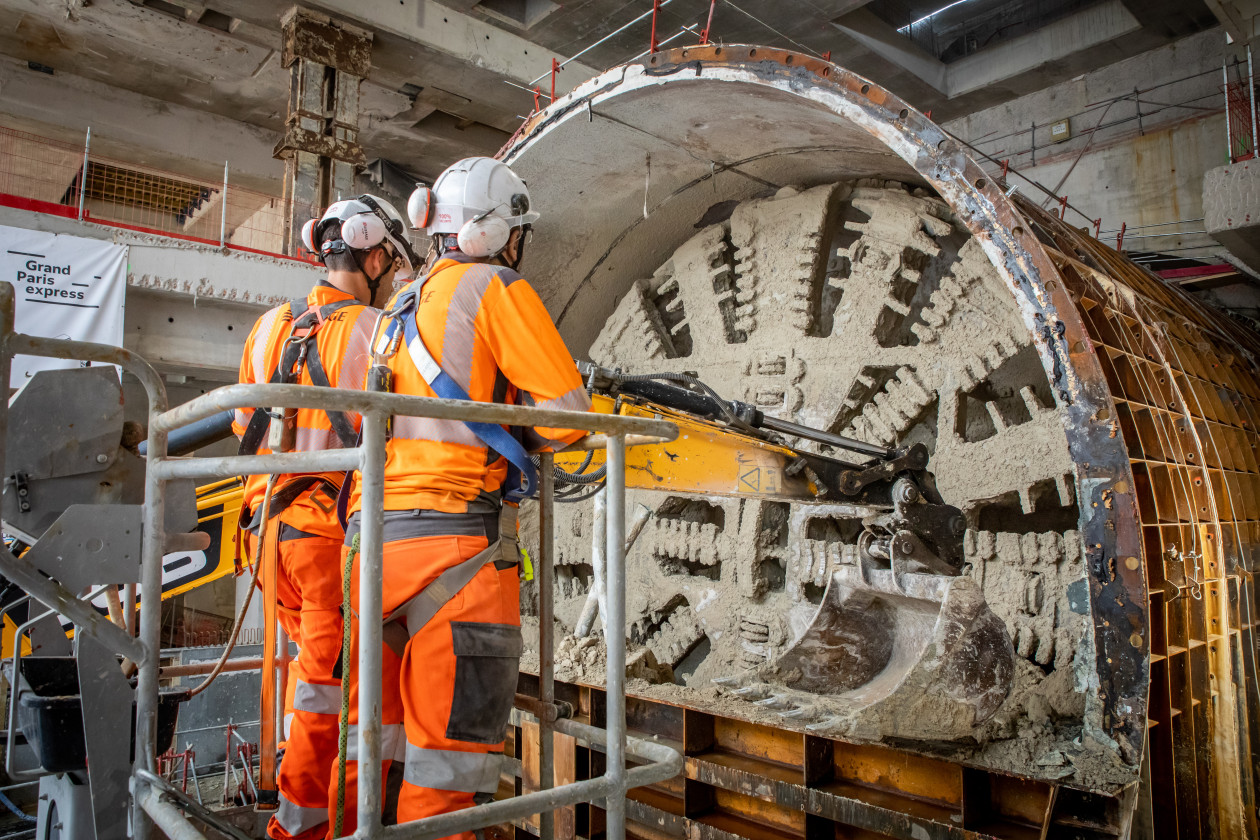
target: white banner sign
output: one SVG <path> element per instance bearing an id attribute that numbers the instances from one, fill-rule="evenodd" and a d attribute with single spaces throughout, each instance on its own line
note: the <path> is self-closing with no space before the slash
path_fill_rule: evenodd
<path id="1" fill-rule="evenodd" d="M 121 346 L 123 340 L 124 308 L 128 247 L 99 240 L 0 225 L 0 281 L 11 283 L 15 288 L 16 306 L 15 320 L 17 332 L 38 336 L 78 340 Z M 18 356 L 13 361 L 10 387 L 21 388 L 36 371 L 80 366 L 80 362 Z"/>

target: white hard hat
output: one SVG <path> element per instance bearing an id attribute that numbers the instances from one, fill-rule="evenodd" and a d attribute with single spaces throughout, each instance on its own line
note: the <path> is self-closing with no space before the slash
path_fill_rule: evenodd
<path id="1" fill-rule="evenodd" d="M 413 227 L 424 230 L 429 234 L 458 234 L 468 223 L 496 216 L 505 221 L 508 230 L 535 222 L 540 216 L 531 209 L 529 190 L 524 181 L 506 164 L 489 157 L 470 157 L 453 164 L 440 175 L 432 188 L 418 187 L 409 201 L 408 212 Z"/>
<path id="2" fill-rule="evenodd" d="M 405 222 L 401 214 L 388 201 L 366 194 L 354 199 L 338 201 L 329 206 L 320 219 L 307 221 L 302 230 L 303 245 L 322 259 L 329 254 L 348 250 L 367 250 L 388 241 L 391 245 L 395 256 L 403 261 L 404 265 L 395 276 L 399 279 L 408 279 L 422 262 L 412 248 L 405 233 Z M 320 233 L 330 221 L 340 223 L 339 238 L 320 243 Z"/>

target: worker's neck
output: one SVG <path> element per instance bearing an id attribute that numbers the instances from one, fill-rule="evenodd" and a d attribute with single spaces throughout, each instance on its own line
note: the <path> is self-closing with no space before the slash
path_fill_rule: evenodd
<path id="1" fill-rule="evenodd" d="M 450 249 L 443 253 L 441 258 L 460 259 L 466 261 L 480 264 L 493 265 L 511 268 L 510 264 L 500 255 L 493 257 L 473 257 L 455 249 Z"/>
<path id="2" fill-rule="evenodd" d="M 326 278 L 327 283 L 337 289 L 353 296 L 361 303 L 370 304 L 371 296 L 368 287 L 367 279 L 363 273 L 358 271 L 336 270 L 330 270 Z"/>

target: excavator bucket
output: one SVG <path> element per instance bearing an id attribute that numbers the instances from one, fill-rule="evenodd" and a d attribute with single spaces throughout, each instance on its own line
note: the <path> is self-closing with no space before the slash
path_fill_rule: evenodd
<path id="1" fill-rule="evenodd" d="M 1014 650 L 1003 622 L 990 610 L 973 578 L 913 573 L 846 565 L 833 573 L 822 601 L 806 628 L 775 660 L 736 677 L 718 682 L 739 696 L 807 724 L 808 729 L 832 735 L 877 739 L 904 738 L 951 742 L 973 736 L 975 727 L 993 715 L 1009 694 L 1014 674 Z"/>

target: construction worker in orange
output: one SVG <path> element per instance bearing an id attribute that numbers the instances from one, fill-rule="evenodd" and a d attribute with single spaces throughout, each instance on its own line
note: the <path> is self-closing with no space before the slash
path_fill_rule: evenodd
<path id="1" fill-rule="evenodd" d="M 387 446 L 384 490 L 383 609 L 385 620 L 383 722 L 402 719 L 404 731 L 393 757 L 405 763 L 396 816 L 403 823 L 489 801 L 498 788 L 506 730 L 513 704 L 522 647 L 519 604 L 520 570 L 516 518 L 518 500 L 532 494 L 537 476 L 528 452 L 559 451 L 584 436 L 583 431 L 395 416 Z M 392 301 L 374 340 L 373 386 L 402 394 L 587 411 L 591 402 L 570 354 L 535 290 L 517 272 L 537 213 L 531 209 L 528 187 L 505 163 L 476 156 L 451 165 L 430 189 L 420 186 L 409 201 L 408 214 L 414 227 L 432 235 L 436 262 Z M 360 475 L 350 493 L 347 544 L 352 555 L 359 527 Z M 356 794 L 346 786 L 346 813 L 352 809 Z M 383 749 L 388 758 L 391 735 L 385 733 Z M 349 709 L 357 715 L 356 690 Z M 356 827 L 347 819 L 343 835 Z"/>
<path id="2" fill-rule="evenodd" d="M 278 776 L 278 806 L 266 829 L 272 840 L 306 840 L 327 834 L 329 778 L 337 759 L 342 684 L 335 668 L 342 646 L 342 589 L 341 546 L 345 534 L 335 511 L 344 472 L 273 476 L 267 501 L 268 476 L 247 476 L 242 519 L 248 521 L 253 556 L 261 563 L 272 552 L 277 568 L 274 584 L 279 622 L 300 650 L 291 667 L 285 730 L 287 743 Z M 303 243 L 328 269 L 327 276 L 304 297 L 271 309 L 257 321 L 245 345 L 239 376 L 240 383 L 290 383 L 362 390 L 369 366 L 371 336 L 383 304 L 392 292 L 395 276 L 409 277 L 420 261 L 408 243 L 403 216 L 385 201 L 366 195 L 332 204 L 319 220 L 308 221 L 302 232 Z M 305 452 L 355 446 L 360 424 L 359 414 L 307 409 L 237 411 L 233 427 L 240 440 L 240 454 L 292 451 Z M 265 508 L 268 523 L 260 529 Z"/>

